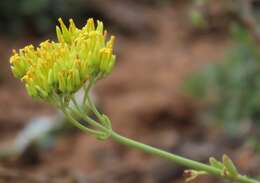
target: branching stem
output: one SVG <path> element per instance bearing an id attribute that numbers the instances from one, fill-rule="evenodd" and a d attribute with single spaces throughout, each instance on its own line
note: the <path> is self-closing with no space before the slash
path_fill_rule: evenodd
<path id="1" fill-rule="evenodd" d="M 89 133 L 98 137 L 108 134 L 104 139 L 109 137 L 115 141 L 123 145 L 133 148 L 155 155 L 173 162 L 180 165 L 194 170 L 201 171 L 230 180 L 234 182 L 247 183 L 260 183 L 260 181 L 238 174 L 237 176 L 231 176 L 230 174 L 226 174 L 220 169 L 213 166 L 189 159 L 151 146 L 146 144 L 141 143 L 123 136 L 115 132 L 110 128 L 103 125 L 108 123 L 107 122 L 105 118 L 99 112 L 92 101 L 88 95 L 86 95 L 86 99 L 88 103 L 90 108 L 94 113 L 99 121 L 99 123 L 91 118 L 85 113 L 80 110 L 78 105 L 75 99 L 74 103 L 77 109 L 73 109 L 68 107 L 69 111 L 74 113 L 81 118 L 90 125 L 95 128 L 95 130 L 87 127 L 78 122 L 70 113 L 66 111 L 66 106 L 62 105 L 61 109 L 70 122 L 78 128 L 83 131 Z"/>

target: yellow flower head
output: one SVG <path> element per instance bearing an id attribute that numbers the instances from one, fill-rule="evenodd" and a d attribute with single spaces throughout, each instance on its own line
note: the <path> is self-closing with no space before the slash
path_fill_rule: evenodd
<path id="1" fill-rule="evenodd" d="M 55 42 L 48 40 L 42 43 L 36 48 L 32 45 L 27 46 L 17 52 L 14 50 L 10 59 L 11 67 L 14 76 L 22 80 L 26 87 L 28 94 L 33 97 L 47 100 L 51 99 L 54 95 L 70 95 L 74 93 L 83 86 L 85 82 L 91 79 L 98 79 L 102 78 L 111 72 L 115 62 L 115 55 L 113 54 L 114 36 L 112 36 L 107 42 L 106 37 L 107 33 L 103 28 L 103 24 L 101 21 L 97 21 L 97 25 L 96 27 L 94 21 L 91 17 L 82 29 L 78 29 L 75 25 L 72 19 L 70 19 L 70 23 L 67 28 L 61 19 L 59 19 L 60 27 L 56 26 L 57 40 L 59 41 Z"/>

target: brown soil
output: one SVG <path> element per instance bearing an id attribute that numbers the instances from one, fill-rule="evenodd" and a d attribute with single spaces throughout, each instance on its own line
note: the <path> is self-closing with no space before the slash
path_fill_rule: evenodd
<path id="1" fill-rule="evenodd" d="M 180 89 L 180 85 L 187 74 L 204 64 L 222 57 L 224 52 L 229 46 L 227 35 L 220 31 L 205 32 L 198 35 L 193 34 L 189 26 L 187 15 L 187 5 L 183 3 L 175 3 L 157 7 L 142 5 L 136 9 L 137 5 L 133 2 L 126 5 L 119 1 L 113 1 L 115 5 L 120 6 L 126 13 L 130 11 L 136 12 L 143 19 L 136 25 L 130 20 L 125 24 L 112 27 L 115 31 L 119 30 L 117 38 L 116 49 L 118 56 L 117 63 L 111 76 L 100 82 L 94 90 L 98 98 L 100 107 L 110 118 L 116 131 L 144 142 L 186 155 L 204 161 L 211 155 L 218 155 L 229 149 L 228 143 L 221 148 L 219 146 L 224 137 L 220 139 L 216 138 L 214 129 L 210 135 L 195 119 L 193 103 L 187 99 Z M 182 175 L 183 168 L 168 163 L 156 157 L 152 157 L 144 153 L 126 148 L 111 141 L 99 141 L 80 132 L 72 135 L 60 137 L 54 148 L 40 152 L 40 160 L 34 164 L 27 164 L 16 158 L 0 162 L 0 182 L 62 182 L 125 183 L 129 182 L 152 183 L 184 182 Z M 28 97 L 21 84 L 12 77 L 9 70 L 8 57 L 12 48 L 19 47 L 25 43 L 22 41 L 1 40 L 0 53 L 2 60 L 2 65 L 0 73 L 3 78 L 0 82 L 0 129 L 1 143 L 11 138 L 34 116 L 50 114 L 54 113 L 54 109 L 45 104 L 33 101 Z M 254 174 L 259 173 L 253 170 L 255 163 L 249 169 L 247 162 L 255 160 L 255 156 L 249 149 L 241 149 L 231 153 L 242 169 Z M 202 177 L 194 182 L 221 182 L 221 180 Z M 128 26 L 132 32 L 120 32 L 120 28 Z M 142 30 L 139 26 L 144 24 L 149 28 Z M 114 24 L 119 22 L 114 20 Z"/>

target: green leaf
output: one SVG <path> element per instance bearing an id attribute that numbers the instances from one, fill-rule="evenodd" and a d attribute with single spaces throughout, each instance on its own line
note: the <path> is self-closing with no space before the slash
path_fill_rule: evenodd
<path id="1" fill-rule="evenodd" d="M 223 163 L 222 163 L 214 158 L 215 157 L 210 157 L 209 159 L 210 165 L 218 169 L 222 169 L 220 170 L 224 169 L 224 167 Z"/>
<path id="2" fill-rule="evenodd" d="M 239 174 L 236 167 L 233 162 L 228 156 L 224 154 L 223 157 L 223 164 L 225 167 L 225 168 L 229 174 L 230 175 L 233 177 L 237 177 Z"/>

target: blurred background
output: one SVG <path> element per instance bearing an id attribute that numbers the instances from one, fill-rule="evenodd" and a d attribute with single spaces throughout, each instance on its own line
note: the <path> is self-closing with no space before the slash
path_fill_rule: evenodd
<path id="1" fill-rule="evenodd" d="M 138 140 L 193 159 L 206 162 L 211 155 L 220 159 L 222 154 L 227 153 L 235 162 L 241 173 L 260 178 L 260 48 L 260 31 L 258 22 L 260 13 L 260 1 L 254 0 L 110 0 L 0 0 L 0 7 L 0 182 L 23 183 L 141 183 L 184 183 L 183 172 L 184 168 L 161 159 L 117 144 L 110 140 L 103 142 L 89 136 L 70 126 L 59 112 L 47 104 L 32 100 L 27 94 L 21 83 L 11 75 L 9 61 L 12 50 L 21 48 L 28 44 L 36 45 L 47 39 L 55 39 L 55 26 L 60 16 L 67 24 L 69 18 L 73 18 L 79 27 L 85 24 L 88 17 L 103 20 L 110 34 L 116 35 L 116 45 L 117 63 L 111 75 L 97 84 L 93 91 L 93 95 L 100 110 L 109 116 L 116 131 Z M 224 183 L 224 180 L 210 176 L 204 176 L 192 181 L 203 183 Z"/>

